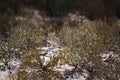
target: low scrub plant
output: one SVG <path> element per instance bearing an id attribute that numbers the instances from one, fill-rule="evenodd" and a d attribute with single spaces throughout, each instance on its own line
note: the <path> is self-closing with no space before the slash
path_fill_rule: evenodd
<path id="1" fill-rule="evenodd" d="M 35 49 L 42 46 L 39 45 L 42 45 L 45 39 L 45 36 L 43 32 L 45 32 L 40 28 L 42 27 L 37 26 L 31 22 L 29 21 L 19 21 L 11 20 L 9 24 L 10 25 L 10 29 L 7 33 L 8 37 L 6 38 L 1 39 L 0 42 L 0 56 L 2 61 L 5 60 L 5 62 L 9 62 L 9 60 L 18 58 L 20 59 L 23 58 L 30 49 Z"/>
<path id="2" fill-rule="evenodd" d="M 92 80 L 102 79 L 107 80 L 118 80 L 120 77 L 119 73 L 120 73 L 119 69 L 120 65 L 119 59 L 120 55 L 120 36 L 119 31 L 120 33 L 120 27 L 117 22 L 115 23 L 110 24 L 110 26 L 107 22 L 99 21 L 94 21 L 94 22 L 86 24 L 81 26 L 73 27 L 62 27 L 64 28 L 59 31 L 61 32 L 56 33 L 56 37 L 59 38 L 59 42 L 61 45 L 66 47 L 66 49 L 64 53 L 66 54 L 67 58 L 65 61 L 70 64 L 75 66 L 79 66 L 83 68 L 88 70 L 90 74 L 90 75 L 89 79 Z M 114 57 L 110 56 L 109 57 L 106 61 L 102 61 L 102 57 L 100 56 L 103 52 L 104 55 L 107 50 L 109 55 L 111 50 L 112 53 L 113 51 L 113 55 L 117 55 L 117 57 L 113 58 Z M 54 40 L 54 37 L 53 38 Z"/>

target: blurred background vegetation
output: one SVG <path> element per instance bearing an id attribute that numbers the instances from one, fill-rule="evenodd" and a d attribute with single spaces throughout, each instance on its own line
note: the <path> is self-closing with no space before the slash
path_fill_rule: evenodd
<path id="1" fill-rule="evenodd" d="M 34 8 L 45 11 L 48 15 L 53 16 L 58 16 L 63 15 L 69 11 L 75 11 L 77 10 L 81 12 L 81 14 L 89 16 L 95 18 L 104 17 L 108 17 L 113 16 L 120 17 L 120 1 L 118 0 L 108 0 L 110 1 L 102 0 L 97 1 L 99 0 L 10 0 L 12 1 L 8 0 L 1 0 L 0 3 L 0 12 L 1 14 L 7 12 L 5 11 L 9 11 L 9 13 L 18 14 L 20 10 L 24 7 L 29 7 Z"/>
<path id="2" fill-rule="evenodd" d="M 5 36 L 6 34 L 5 32 L 9 30 L 9 28 L 8 21 L 16 15 L 20 15 L 23 11 L 21 11 L 25 8 L 36 9 L 40 11 L 43 11 L 46 15 L 51 16 L 57 17 L 64 16 L 70 12 L 74 12 L 78 11 L 79 13 L 80 14 L 85 16 L 92 20 L 100 19 L 105 20 L 113 20 L 111 19 L 115 18 L 113 19 L 120 18 L 120 0 L 108 0 L 110 1 L 102 0 L 1 0 L 0 3 L 0 33 L 4 34 Z"/>

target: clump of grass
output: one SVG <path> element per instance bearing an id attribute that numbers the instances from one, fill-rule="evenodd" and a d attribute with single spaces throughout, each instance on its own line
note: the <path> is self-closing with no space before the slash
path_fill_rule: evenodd
<path id="1" fill-rule="evenodd" d="M 0 57 L 2 61 L 2 63 L 5 59 L 5 64 L 9 64 L 7 63 L 12 59 L 20 59 L 22 63 L 21 63 L 20 67 L 14 75 L 13 75 L 14 77 L 11 76 L 12 79 L 23 80 L 28 80 L 32 78 L 32 79 L 37 80 L 47 80 L 51 79 L 54 80 L 59 77 L 59 72 L 55 71 L 52 70 L 52 68 L 56 66 L 60 58 L 63 58 L 60 56 L 55 56 L 51 57 L 51 58 L 50 62 L 46 65 L 44 65 L 44 59 L 41 59 L 40 56 L 38 48 L 41 48 L 46 40 L 46 36 L 47 32 L 48 31 L 52 30 L 48 28 L 44 28 L 41 25 L 36 23 L 32 18 L 28 18 L 30 20 L 26 20 L 27 18 L 26 19 L 20 20 L 11 20 L 9 24 L 10 25 L 10 29 L 8 33 L 7 32 L 8 36 L 6 39 L 1 40 L 0 49 Z M 29 71 L 26 71 L 27 70 Z M 30 71 L 32 72 L 29 72 Z"/>
<path id="2" fill-rule="evenodd" d="M 64 53 L 67 55 L 66 63 L 73 64 L 71 65 L 79 66 L 83 68 L 88 70 L 90 73 L 90 79 L 110 79 L 108 80 L 118 79 L 120 78 L 119 71 L 120 69 L 117 67 L 120 67 L 120 65 L 117 65 L 120 63 L 118 59 L 120 56 L 120 36 L 119 38 L 120 34 L 119 33 L 120 29 L 119 29 L 120 27 L 117 22 L 110 25 L 106 22 L 98 21 L 94 21 L 94 22 L 86 24 L 81 26 L 75 27 L 62 27 L 64 28 L 59 31 L 61 32 L 56 33 L 56 37 L 59 38 L 59 44 L 60 44 L 67 47 Z M 103 62 L 101 57 L 100 55 L 101 53 L 105 53 L 105 51 L 111 51 L 115 54 L 112 55 L 118 55 L 118 57 L 114 59 L 110 59 L 107 63 L 108 64 L 104 64 L 107 62 Z M 52 38 L 55 39 L 55 37 Z"/>
<path id="3" fill-rule="evenodd" d="M 8 34 L 8 37 L 2 40 L 1 39 L 0 49 L 0 53 L 1 59 L 3 59 L 7 60 L 7 63 L 10 59 L 15 58 L 23 58 L 30 49 L 35 49 L 42 46 L 39 45 L 42 45 L 45 39 L 44 31 L 41 27 L 36 25 L 29 21 L 23 20 L 24 21 L 19 21 L 11 20 L 9 24 L 10 25 L 10 29 L 7 34 Z"/>
<path id="4" fill-rule="evenodd" d="M 14 76 L 12 79 L 23 80 L 23 79 L 28 80 L 32 79 L 31 78 L 35 80 L 54 80 L 59 79 L 57 78 L 61 75 L 60 74 L 58 71 L 54 71 L 53 69 L 58 63 L 58 61 L 63 59 L 63 56 L 59 55 L 51 56 L 51 58 L 49 62 L 45 65 L 44 62 L 44 58 L 41 58 L 39 52 L 39 51 L 34 50 L 30 50 L 29 53 L 30 54 L 25 56 L 27 57 L 24 57 L 22 64 L 21 63 L 20 67 L 15 74 L 11 75 Z"/>

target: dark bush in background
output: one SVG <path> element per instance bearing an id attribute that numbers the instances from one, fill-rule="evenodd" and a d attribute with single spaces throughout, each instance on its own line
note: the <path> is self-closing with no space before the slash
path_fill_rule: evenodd
<path id="1" fill-rule="evenodd" d="M 27 7 L 36 8 L 41 10 L 41 9 L 47 13 L 48 15 L 53 16 L 58 16 L 63 15 L 68 12 L 71 11 L 80 11 L 82 15 L 83 14 L 86 15 L 89 17 L 93 18 L 106 17 L 115 16 L 120 17 L 120 1 L 118 0 L 108 0 L 110 1 L 102 0 L 1 0 L 0 2 L 0 6 L 1 10 L 0 12 L 4 12 L 5 10 L 9 10 L 14 12 L 12 13 L 18 13 L 21 7 Z"/>

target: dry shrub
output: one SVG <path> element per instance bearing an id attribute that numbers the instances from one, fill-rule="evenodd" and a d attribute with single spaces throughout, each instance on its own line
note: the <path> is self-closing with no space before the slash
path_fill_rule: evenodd
<path id="1" fill-rule="evenodd" d="M 11 60 L 10 59 L 16 58 L 22 60 L 22 62 L 19 69 L 10 77 L 13 80 L 54 80 L 59 77 L 59 72 L 51 70 L 57 65 L 57 64 L 60 58 L 63 58 L 60 56 L 55 56 L 51 57 L 51 58 L 50 62 L 46 65 L 44 65 L 44 59 L 41 59 L 40 54 L 40 50 L 37 49 L 41 47 L 46 39 L 46 33 L 48 32 L 44 32 L 48 29 L 43 29 L 39 24 L 39 26 L 35 24 L 33 20 L 33 22 L 31 22 L 32 20 L 33 19 L 25 21 L 27 20 L 10 21 L 10 26 L 9 37 L 5 40 L 1 41 L 0 48 L 0 54 L 1 60 L 4 59 L 6 64 L 7 63 Z"/>
<path id="2" fill-rule="evenodd" d="M 107 24 L 107 22 L 97 21 L 93 21 L 95 22 L 90 23 L 77 27 L 63 27 L 63 28 L 60 32 L 56 33 L 56 37 L 59 38 L 59 43 L 64 46 L 66 47 L 66 48 L 65 52 L 68 58 L 66 59 L 66 63 L 73 64 L 71 65 L 79 66 L 83 68 L 88 70 L 90 73 L 90 79 L 98 79 L 113 80 L 118 80 L 120 77 L 119 72 L 120 74 L 120 68 L 119 70 L 120 64 L 119 60 L 120 54 L 120 36 L 119 31 L 120 33 L 120 27 L 117 22 L 115 23 L 110 24 L 112 25 Z M 105 53 L 107 51 L 112 51 L 113 53 L 113 55 L 117 55 L 119 56 L 113 59 L 110 58 L 108 61 L 104 62 L 103 62 L 101 57 L 100 55 L 101 53 Z M 55 39 L 55 37 L 52 38 Z"/>
<path id="3" fill-rule="evenodd" d="M 21 64 L 19 69 L 17 70 L 16 74 L 14 74 L 12 75 L 16 77 L 13 77 L 13 79 L 20 80 L 57 80 L 60 74 L 58 71 L 54 71 L 53 68 L 57 65 L 59 60 L 63 58 L 64 57 L 62 57 L 59 55 L 58 55 L 51 57 L 50 62 L 48 62 L 45 66 L 44 63 L 44 58 L 43 60 L 40 56 L 40 54 L 38 54 L 39 52 L 34 50 L 30 50 L 32 51 L 28 51 L 30 52 L 29 55 L 26 56 L 23 60 L 22 64 Z"/>
<path id="4" fill-rule="evenodd" d="M 27 20 L 19 21 L 11 20 L 9 24 L 10 25 L 10 29 L 7 34 L 8 34 L 8 37 L 2 40 L 1 39 L 0 49 L 0 53 L 1 59 L 7 59 L 5 60 L 9 61 L 9 59 L 16 58 L 21 58 L 25 56 L 27 51 L 29 51 L 31 49 L 35 49 L 42 46 L 39 45 L 42 45 L 45 39 L 44 31 L 40 26 L 36 25 L 32 22 L 30 20 L 26 21 Z"/>

